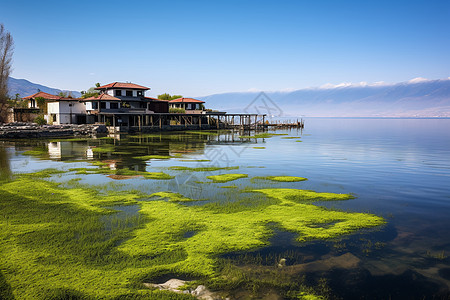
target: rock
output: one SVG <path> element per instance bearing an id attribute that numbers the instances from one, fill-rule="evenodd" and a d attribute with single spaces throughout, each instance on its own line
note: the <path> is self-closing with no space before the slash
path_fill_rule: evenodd
<path id="1" fill-rule="evenodd" d="M 88 136 L 94 135 L 98 133 L 107 133 L 107 128 L 103 125 L 96 125 L 86 124 L 78 125 L 74 124 L 60 125 L 48 125 L 38 126 L 37 124 L 29 123 L 21 123 L 17 122 L 15 123 L 11 123 L 0 126 L 0 138 L 5 138 L 9 139 L 22 138 L 60 137 L 73 136 L 90 135 Z"/>
<path id="2" fill-rule="evenodd" d="M 200 285 L 196 287 L 194 291 L 184 290 L 180 290 L 180 288 L 190 282 L 174 278 L 169 280 L 162 284 L 144 283 L 143 285 L 148 288 L 157 288 L 161 290 L 165 290 L 170 291 L 177 293 L 190 294 L 200 299 L 205 300 L 211 300 L 222 299 L 207 289 L 204 285 Z"/>
<path id="3" fill-rule="evenodd" d="M 278 264 L 278 267 L 281 268 L 286 266 L 286 260 L 287 259 L 281 258 Z"/>

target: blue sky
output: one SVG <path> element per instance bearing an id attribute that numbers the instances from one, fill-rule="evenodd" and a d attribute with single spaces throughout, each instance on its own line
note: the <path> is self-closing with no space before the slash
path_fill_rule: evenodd
<path id="1" fill-rule="evenodd" d="M 151 87 L 150 96 L 166 92 L 192 96 L 201 96 L 216 93 L 255 90 L 288 90 L 347 82 L 399 82 L 418 77 L 433 79 L 450 77 L 450 1 L 427 0 L 423 1 L 234 1 L 47 1 L 0 0 L 0 21 L 13 36 L 15 43 L 13 70 L 12 76 L 52 87 L 73 90 L 86 90 L 96 82 L 104 84 L 116 81 L 128 81 Z"/>

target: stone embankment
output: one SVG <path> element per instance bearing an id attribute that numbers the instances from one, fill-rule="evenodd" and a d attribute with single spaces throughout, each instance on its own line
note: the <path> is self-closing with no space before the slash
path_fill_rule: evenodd
<path id="1" fill-rule="evenodd" d="M 54 125 L 43 125 L 41 126 L 34 123 L 28 123 L 16 122 L 14 123 L 4 124 L 0 126 L 0 139 L 34 138 L 60 137 L 75 136 L 91 136 L 103 133 L 107 133 L 107 129 L 105 125 L 90 124 L 74 125 L 76 124 Z"/>

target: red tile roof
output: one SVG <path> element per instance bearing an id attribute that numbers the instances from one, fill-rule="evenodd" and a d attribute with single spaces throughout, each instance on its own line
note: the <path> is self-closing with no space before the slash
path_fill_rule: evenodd
<path id="1" fill-rule="evenodd" d="M 84 99 L 82 100 L 85 101 L 101 100 L 114 101 L 122 101 L 118 98 L 114 97 L 104 93 L 96 97 L 95 96 Z"/>
<path id="2" fill-rule="evenodd" d="M 36 99 L 34 98 L 40 97 L 51 100 L 58 100 L 62 97 L 55 95 L 54 95 L 47 93 L 41 91 L 29 96 L 25 97 L 22 98 L 25 99 Z"/>
<path id="3" fill-rule="evenodd" d="M 116 82 L 94 88 L 97 90 L 107 89 L 114 88 L 132 89 L 149 90 L 150 88 L 135 84 L 131 83 L 127 83 Z"/>
<path id="4" fill-rule="evenodd" d="M 42 92 L 38 92 L 34 94 L 26 97 L 24 97 L 22 98 L 27 100 L 31 99 L 35 99 L 39 97 L 41 97 L 45 99 L 45 100 L 54 101 L 77 101 L 81 100 L 79 98 L 65 97 L 61 97 L 57 95 L 53 95 L 48 93 Z"/>
<path id="5" fill-rule="evenodd" d="M 168 102 L 170 103 L 206 103 L 203 101 L 191 98 L 179 98 L 177 99 L 175 99 Z"/>

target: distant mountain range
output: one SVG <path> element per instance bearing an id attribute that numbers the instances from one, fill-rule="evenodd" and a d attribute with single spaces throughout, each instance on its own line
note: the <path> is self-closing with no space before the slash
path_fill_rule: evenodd
<path id="1" fill-rule="evenodd" d="M 318 88 L 309 88 L 286 92 L 249 92 L 217 94 L 198 98 L 206 102 L 206 106 L 223 111 L 238 113 L 243 112 L 264 113 L 278 117 L 288 116 L 327 117 L 450 117 L 450 79 L 432 80 L 417 78 L 411 81 L 394 84 L 387 84 L 379 83 L 370 85 L 365 83 L 355 84 L 328 85 Z"/>
<path id="2" fill-rule="evenodd" d="M 371 84 L 362 83 L 354 84 L 327 85 L 317 88 L 310 88 L 284 92 L 279 91 L 265 92 L 258 91 L 216 94 L 197 98 L 205 101 L 207 108 L 234 113 L 258 113 L 276 117 L 297 117 L 301 116 L 312 117 L 450 117 L 450 79 L 431 80 L 417 78 L 406 82 L 391 84 L 385 84 L 381 83 Z M 33 94 L 39 90 L 52 94 L 58 94 L 62 90 L 33 83 L 24 79 L 17 79 L 9 77 L 9 94 L 13 96 L 17 93 L 22 97 Z M 64 91 L 70 93 L 75 97 L 81 97 L 80 93 L 76 91 Z"/>
<path id="3" fill-rule="evenodd" d="M 17 93 L 21 97 L 25 97 L 31 95 L 40 91 L 55 95 L 61 92 L 66 92 L 71 93 L 72 96 L 76 98 L 81 96 L 81 92 L 75 91 L 61 90 L 56 88 L 52 88 L 31 82 L 27 80 L 23 79 L 17 79 L 9 76 L 8 86 L 9 90 L 9 95 L 14 98 Z"/>

